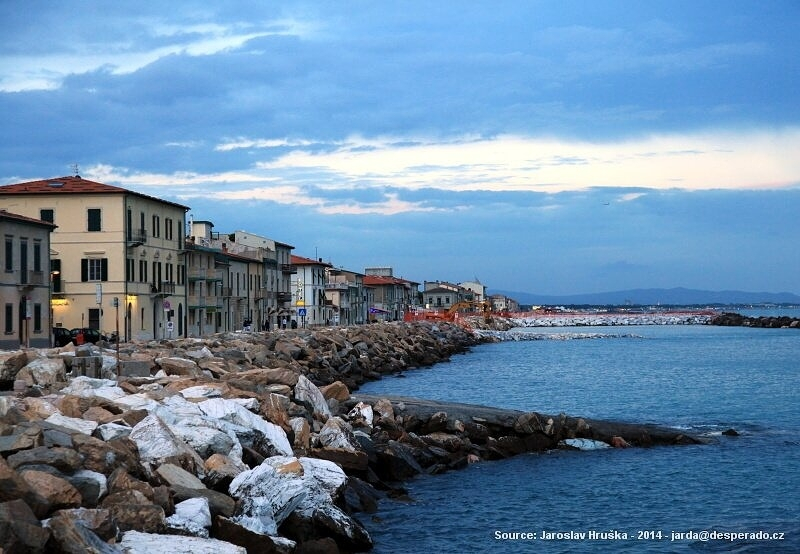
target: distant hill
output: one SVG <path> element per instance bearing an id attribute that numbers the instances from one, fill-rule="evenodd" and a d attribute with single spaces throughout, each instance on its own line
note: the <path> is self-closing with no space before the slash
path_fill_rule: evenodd
<path id="1" fill-rule="evenodd" d="M 787 292 L 774 293 L 764 292 L 751 292 L 730 290 L 722 291 L 713 291 L 690 289 L 680 287 L 667 289 L 656 288 L 648 289 L 636 289 L 598 293 L 556 296 L 542 295 L 534 293 L 490 290 L 488 294 L 501 294 L 512 298 L 522 305 L 633 305 L 693 305 L 732 304 L 800 304 L 800 296 Z"/>

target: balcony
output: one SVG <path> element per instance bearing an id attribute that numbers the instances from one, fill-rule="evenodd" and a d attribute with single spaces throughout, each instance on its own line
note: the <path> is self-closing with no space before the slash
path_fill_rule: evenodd
<path id="1" fill-rule="evenodd" d="M 222 298 L 217 296 L 208 296 L 190 295 L 188 298 L 188 309 L 204 309 L 207 311 L 215 311 L 222 308 Z"/>
<path id="2" fill-rule="evenodd" d="M 297 273 L 297 266 L 293 264 L 281 264 L 280 268 L 281 268 L 282 273 L 291 274 Z"/>
<path id="3" fill-rule="evenodd" d="M 277 295 L 277 301 L 278 303 L 282 303 L 291 302 L 292 296 L 290 292 L 278 292 Z"/>
<path id="4" fill-rule="evenodd" d="M 157 296 L 169 296 L 175 294 L 176 284 L 173 282 L 159 281 L 161 282 L 154 282 L 150 284 L 151 290 L 151 294 L 155 294 Z"/>
<path id="5" fill-rule="evenodd" d="M 134 247 L 139 246 L 147 242 L 147 231 L 144 229 L 140 229 L 136 230 L 132 230 L 128 233 L 127 242 L 127 247 Z"/>
<path id="6" fill-rule="evenodd" d="M 21 278 L 19 284 L 26 287 L 36 286 L 44 284 L 44 272 L 38 271 L 29 270 L 20 272 Z"/>
<path id="7" fill-rule="evenodd" d="M 332 290 L 347 291 L 351 285 L 346 282 L 340 283 L 325 283 L 325 290 Z"/>
<path id="8" fill-rule="evenodd" d="M 222 271 L 214 268 L 189 268 L 187 275 L 188 281 L 222 281 Z"/>

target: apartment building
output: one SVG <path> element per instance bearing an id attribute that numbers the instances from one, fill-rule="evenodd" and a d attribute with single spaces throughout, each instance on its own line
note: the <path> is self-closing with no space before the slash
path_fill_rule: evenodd
<path id="1" fill-rule="evenodd" d="M 407 312 L 414 311 L 418 304 L 418 289 L 419 283 L 392 276 L 391 268 L 367 268 L 363 281 L 365 287 L 371 289 L 372 299 L 368 309 L 369 321 L 390 321 L 403 320 Z"/>
<path id="2" fill-rule="evenodd" d="M 79 175 L 0 186 L 0 208 L 54 224 L 49 251 L 53 293 L 52 307 L 53 323 L 67 328 L 91 327 L 109 335 L 119 328 L 121 338 L 151 339 L 185 335 L 186 305 L 184 250 L 185 215 L 188 207 L 114 186 L 83 179 Z"/>
<path id="3" fill-rule="evenodd" d="M 327 303 L 331 306 L 333 313 L 332 324 L 341 325 L 349 325 L 362 324 L 368 321 L 368 306 L 372 305 L 368 301 L 367 290 L 364 285 L 364 274 L 339 268 L 329 267 L 326 272 L 325 294 Z"/>
<path id="4" fill-rule="evenodd" d="M 0 274 L 0 328 L 0 350 L 14 350 L 23 347 L 34 347 L 41 348 L 51 346 L 52 313 L 50 305 L 51 269 L 49 256 L 51 233 L 56 226 L 51 223 L 13 213 L 0 209 L 0 233 L 4 239 L 0 246 L 2 250 L 3 270 Z"/>
<path id="5" fill-rule="evenodd" d="M 425 281 L 423 287 L 423 304 L 426 308 L 440 310 L 446 310 L 459 303 L 472 300 L 473 296 L 472 291 L 455 284 L 443 281 Z"/>
<path id="6" fill-rule="evenodd" d="M 293 321 L 301 327 L 328 325 L 334 323 L 334 312 L 331 304 L 327 303 L 326 286 L 327 270 L 331 268 L 331 264 L 324 262 L 320 259 L 316 260 L 299 256 L 291 255 L 291 263 L 296 269 L 296 274 L 292 281 L 293 297 L 292 302 L 294 309 Z"/>

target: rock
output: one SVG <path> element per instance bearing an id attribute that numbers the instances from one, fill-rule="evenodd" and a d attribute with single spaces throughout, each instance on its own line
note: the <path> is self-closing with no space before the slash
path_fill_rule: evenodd
<path id="1" fill-rule="evenodd" d="M 16 351 L 0 351 L 0 381 L 14 381 L 19 371 L 28 363 L 26 353 L 21 350 Z"/>
<path id="2" fill-rule="evenodd" d="M 56 413 L 47 418 L 45 421 L 52 424 L 61 426 L 90 436 L 98 426 L 98 422 L 85 419 L 74 418 L 66 417 L 58 413 Z"/>
<path id="3" fill-rule="evenodd" d="M 117 538 L 118 529 L 108 510 L 102 509 L 95 509 L 78 508 L 57 511 L 50 520 L 51 523 L 54 518 L 64 517 L 70 519 L 91 531 L 103 541 L 109 541 Z"/>
<path id="4" fill-rule="evenodd" d="M 208 538 L 209 536 L 209 529 L 212 523 L 208 500 L 205 498 L 191 498 L 179 503 L 175 505 L 175 513 L 166 519 L 167 525 L 171 531 L 177 534 Z"/>
<path id="5" fill-rule="evenodd" d="M 65 479 L 44 471 L 32 470 L 24 470 L 19 473 L 30 489 L 41 499 L 41 503 L 45 504 L 48 507 L 47 512 L 65 508 L 76 508 L 81 506 L 82 502 L 82 498 L 80 492 L 71 484 Z"/>
<path id="6" fill-rule="evenodd" d="M 564 446 L 572 449 L 583 450 L 593 450 L 609 448 L 611 446 L 604 442 L 596 440 L 581 438 L 573 438 L 571 439 L 564 439 L 559 442 L 559 446 Z"/>
<path id="7" fill-rule="evenodd" d="M 74 487 L 77 489 L 81 496 L 83 506 L 93 508 L 97 506 L 101 498 L 107 494 L 108 490 L 107 480 L 106 476 L 100 473 L 84 469 L 82 469 L 64 477 Z"/>
<path id="8" fill-rule="evenodd" d="M 374 416 L 373 407 L 364 402 L 359 402 L 348 412 L 347 417 L 354 425 L 372 428 Z"/>
<path id="9" fill-rule="evenodd" d="M 402 481 L 423 473 L 423 469 L 415 459 L 408 448 L 396 441 L 390 440 L 386 444 L 376 445 L 376 452 L 378 463 L 376 469 L 379 475 L 386 479 L 393 481 Z"/>
<path id="10" fill-rule="evenodd" d="M 58 383 L 64 383 L 67 381 L 64 361 L 57 358 L 37 358 L 29 363 L 18 371 L 16 375 L 16 380 L 22 380 L 29 386 L 49 386 Z"/>
<path id="11" fill-rule="evenodd" d="M 199 408 L 209 417 L 228 422 L 246 429 L 254 429 L 260 431 L 263 435 L 265 442 L 273 449 L 276 454 L 285 455 L 292 455 L 292 449 L 285 432 L 280 427 L 261 418 L 235 403 L 224 399 L 209 399 L 198 404 Z"/>
<path id="12" fill-rule="evenodd" d="M 204 538 L 145 533 L 132 530 L 124 533 L 119 545 L 125 554 L 172 554 L 181 553 L 204 554 L 247 554 L 247 549 L 216 539 L 202 539 Z"/>
<path id="13" fill-rule="evenodd" d="M 623 438 L 619 436 L 613 436 L 610 441 L 610 445 L 615 448 L 627 448 L 631 445 Z"/>
<path id="14" fill-rule="evenodd" d="M 155 473 L 169 485 L 180 485 L 187 488 L 206 488 L 202 481 L 193 474 L 174 464 L 167 463 L 161 465 L 156 468 Z"/>
<path id="15" fill-rule="evenodd" d="M 321 390 L 302 374 L 298 376 L 298 380 L 294 390 L 294 398 L 300 402 L 308 402 L 313 410 L 313 414 L 324 421 L 332 415 L 331 411 Z"/>
<path id="16" fill-rule="evenodd" d="M 0 503 L 0 551 L 9 553 L 18 552 L 44 552 L 45 545 L 50 537 L 50 531 L 43 527 L 29 506 L 22 499 L 18 499 Z"/>
<path id="17" fill-rule="evenodd" d="M 155 359 L 155 363 L 168 375 L 186 376 L 193 377 L 197 377 L 202 375 L 200 368 L 194 360 L 176 357 L 163 357 Z"/>
<path id="18" fill-rule="evenodd" d="M 339 380 L 319 388 L 322 393 L 324 398 L 327 400 L 332 398 L 342 402 L 348 400 L 350 396 L 350 392 L 347 386 Z"/>
<path id="19" fill-rule="evenodd" d="M 221 515 L 227 517 L 231 516 L 235 512 L 236 505 L 235 501 L 227 494 L 206 488 L 189 488 L 176 484 L 170 486 L 170 490 L 173 494 L 175 500 L 179 502 L 194 498 L 203 498 L 207 500 L 211 514 L 214 515 Z"/>
<path id="20" fill-rule="evenodd" d="M 240 461 L 229 457 L 223 454 L 216 453 L 206 459 L 204 464 L 205 474 L 205 483 L 209 488 L 219 491 L 227 491 L 231 481 L 240 473 L 248 470 L 247 466 Z"/>
<path id="21" fill-rule="evenodd" d="M 301 479 L 284 478 L 284 473 L 267 463 L 263 463 L 254 469 L 240 473 L 232 482 L 229 491 L 231 495 L 238 500 L 237 509 L 231 520 L 253 532 L 269 535 L 276 535 L 278 527 L 300 503 L 307 494 Z"/>
<path id="22" fill-rule="evenodd" d="M 295 542 L 280 536 L 270 536 L 254 532 L 225 517 L 218 516 L 213 519 L 213 535 L 217 538 L 242 547 L 246 548 L 247 552 L 256 552 L 260 554 L 292 554 L 296 552 Z"/>
<path id="23" fill-rule="evenodd" d="M 58 551 L 67 554 L 81 554 L 89 552 L 99 554 L 110 554 L 121 553 L 120 549 L 106 542 L 87 526 L 84 519 L 74 516 L 71 511 L 61 511 L 48 520 L 47 527 L 53 535 L 49 544 L 57 545 Z"/>
<path id="24" fill-rule="evenodd" d="M 203 467 L 203 461 L 186 443 L 177 438 L 167 425 L 157 416 L 149 415 L 132 429 L 129 437 L 136 445 L 138 449 L 140 460 L 144 463 L 149 465 L 151 471 L 160 464 L 167 463 L 174 463 L 193 473 L 202 475 Z"/>
<path id="25" fill-rule="evenodd" d="M 514 430 L 519 433 L 526 434 L 530 434 L 542 431 L 542 425 L 537 414 L 534 412 L 529 412 L 519 416 L 514 424 Z"/>
<path id="26" fill-rule="evenodd" d="M 73 449 L 58 447 L 51 448 L 43 446 L 37 448 L 21 451 L 8 457 L 7 460 L 10 467 L 16 469 L 29 465 L 49 465 L 63 472 L 72 472 L 80 468 L 82 460 L 78 453 Z"/>

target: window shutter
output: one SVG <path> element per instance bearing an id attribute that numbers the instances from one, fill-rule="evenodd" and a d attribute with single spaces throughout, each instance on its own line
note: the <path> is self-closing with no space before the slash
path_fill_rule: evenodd
<path id="1" fill-rule="evenodd" d="M 87 282 L 88 280 L 88 259 L 82 259 L 81 262 L 81 281 L 83 282 Z"/>
<path id="2" fill-rule="evenodd" d="M 101 261 L 101 281 L 108 281 L 108 259 L 106 258 L 102 258 Z"/>

